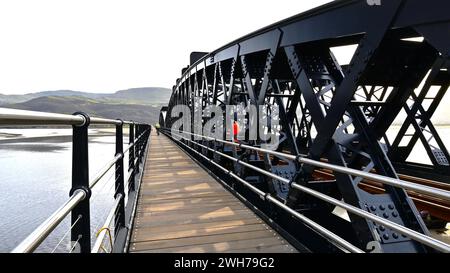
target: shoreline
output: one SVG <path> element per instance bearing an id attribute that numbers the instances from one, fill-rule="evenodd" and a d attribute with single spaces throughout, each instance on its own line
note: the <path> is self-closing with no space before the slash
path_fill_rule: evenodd
<path id="1" fill-rule="evenodd" d="M 40 134 L 30 136 L 23 133 L 7 132 L 0 130 L 0 144 L 7 144 L 19 142 L 33 142 L 42 141 L 57 140 L 61 141 L 63 139 L 72 137 L 72 130 L 67 128 L 49 129 L 51 128 L 42 128 L 39 130 L 49 130 L 49 132 L 43 132 Z M 108 136 L 115 136 L 115 128 L 93 128 L 89 130 L 89 136 L 93 137 Z M 35 130 L 34 128 L 30 128 L 12 129 L 8 128 L 3 130 Z M 123 135 L 128 137 L 129 133 L 128 130 L 124 130 Z M 53 130 L 60 130 L 62 129 L 68 132 L 56 132 Z"/>

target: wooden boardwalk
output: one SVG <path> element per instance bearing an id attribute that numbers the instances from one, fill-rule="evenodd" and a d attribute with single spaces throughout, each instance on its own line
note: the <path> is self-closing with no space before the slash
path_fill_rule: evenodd
<path id="1" fill-rule="evenodd" d="M 130 243 L 129 252 L 193 252 L 197 253 L 216 252 L 298 252 L 255 214 L 222 186 L 169 139 L 162 135 L 158 136 L 153 131 L 142 183 Z"/>

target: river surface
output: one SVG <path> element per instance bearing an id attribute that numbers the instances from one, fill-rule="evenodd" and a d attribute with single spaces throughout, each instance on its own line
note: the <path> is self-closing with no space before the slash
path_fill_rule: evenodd
<path id="1" fill-rule="evenodd" d="M 71 165 L 72 129 L 0 129 L 0 241 L 0 252 L 10 251 L 67 200 L 71 186 Z M 95 241 L 95 233 L 103 224 L 113 200 L 114 182 L 114 168 L 112 168 L 94 188 L 91 200 L 91 217 L 92 241 Z M 89 131 L 89 155 L 90 175 L 91 179 L 115 155 L 115 137 L 110 132 L 94 130 Z M 70 236 L 67 231 L 70 227 L 70 217 L 68 216 L 37 250 L 37 252 L 67 252 Z M 124 136 L 124 143 L 128 143 L 128 139 Z M 127 166 L 128 160 L 123 163 Z"/>
<path id="2" fill-rule="evenodd" d="M 67 200 L 71 186 L 71 139 L 72 129 L 0 129 L 0 252 L 7 252 L 11 250 Z M 103 224 L 113 200 L 114 182 L 114 174 L 112 169 L 95 188 L 91 199 L 92 233 L 92 241 L 95 242 L 95 233 Z M 90 130 L 89 151 L 90 177 L 93 178 L 97 172 L 114 156 L 115 139 L 111 132 L 95 130 Z M 67 217 L 36 251 L 41 252 L 67 252 L 69 241 L 70 217 Z M 418 145 L 410 156 L 410 160 L 423 163 L 429 162 L 424 149 Z M 450 127 L 439 127 L 439 132 L 446 146 L 450 148 Z M 398 129 L 393 128 L 387 136 L 392 136 Z M 124 143 L 128 143 L 127 136 L 124 136 Z M 125 160 L 125 167 L 129 163 Z"/>

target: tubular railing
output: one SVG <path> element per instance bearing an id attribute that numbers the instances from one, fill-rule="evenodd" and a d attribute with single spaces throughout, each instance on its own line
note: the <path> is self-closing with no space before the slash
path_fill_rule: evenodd
<path id="1" fill-rule="evenodd" d="M 348 252 L 352 252 L 359 253 L 363 251 L 337 235 L 291 208 L 268 193 L 262 191 L 249 183 L 231 171 L 223 167 L 201 153 L 179 140 L 174 138 L 172 134 L 176 134 L 179 138 L 211 152 L 257 172 L 286 184 L 291 187 L 322 200 L 328 203 L 346 210 L 351 213 L 384 226 L 421 243 L 442 252 L 450 252 L 450 245 L 436 239 L 432 237 L 418 232 L 389 220 L 380 217 L 354 206 L 341 201 L 277 175 L 228 155 L 215 150 L 209 147 L 187 138 L 164 127 L 163 131 L 173 139 L 191 151 L 200 156 L 216 167 L 232 177 L 250 190 L 259 195 L 261 199 L 274 204 L 286 211 L 315 230 L 325 238 L 338 247 Z M 273 155 L 297 161 L 300 163 L 332 170 L 338 172 L 369 179 L 385 184 L 414 191 L 436 197 L 446 200 L 450 200 L 450 191 L 443 190 L 427 186 L 416 184 L 402 180 L 348 168 L 306 158 L 302 156 L 297 156 L 234 142 L 214 138 L 183 131 L 177 131 L 180 133 L 186 134 L 210 141 L 214 141 L 229 145 Z"/>
<path id="2" fill-rule="evenodd" d="M 82 254 L 91 252 L 90 198 L 92 194 L 92 190 L 105 175 L 115 166 L 114 204 L 103 227 L 99 232 L 97 240 L 94 245 L 93 253 L 98 251 L 104 238 L 104 231 L 109 229 L 109 225 L 114 218 L 115 228 L 114 237 L 121 238 L 121 242 L 114 242 L 115 247 L 122 249 L 128 235 L 127 225 L 132 219 L 130 213 L 126 214 L 126 209 L 130 206 L 135 206 L 136 199 L 130 200 L 138 188 L 136 177 L 139 171 L 146 150 L 151 129 L 150 125 L 128 121 L 91 117 L 85 113 L 79 112 L 70 115 L 0 108 L 0 125 L 69 125 L 73 126 L 72 157 L 72 186 L 69 199 L 17 246 L 11 251 L 17 253 L 24 253 L 33 252 L 71 212 L 71 241 L 76 242 L 73 248 L 77 247 Z M 115 156 L 95 175 L 93 180 L 89 180 L 88 135 L 89 125 L 115 125 Z M 123 151 L 123 129 L 125 123 L 129 126 L 129 145 Z M 126 188 L 124 173 L 124 154 L 129 151 L 128 179 Z M 128 195 L 128 202 L 125 208 L 125 201 Z M 118 234 L 126 234 L 121 236 Z"/>

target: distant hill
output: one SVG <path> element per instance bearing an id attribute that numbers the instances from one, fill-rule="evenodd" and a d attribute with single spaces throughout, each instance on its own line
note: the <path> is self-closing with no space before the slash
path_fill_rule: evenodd
<path id="1" fill-rule="evenodd" d="M 144 104 L 148 105 L 153 104 L 168 104 L 172 91 L 166 88 L 132 88 L 134 89 L 121 90 L 111 94 L 95 97 L 99 100 L 111 103 L 117 102 L 122 103 Z"/>
<path id="2" fill-rule="evenodd" d="M 114 119 L 119 118 L 126 120 L 133 120 L 153 124 L 157 122 L 159 118 L 159 111 L 162 106 L 167 104 L 170 98 L 171 90 L 163 88 L 135 88 L 133 89 L 123 90 L 110 94 L 90 93 L 67 90 L 50 91 L 21 95 L 0 95 L 0 100 L 4 99 L 10 103 L 1 105 L 1 107 L 29 110 L 71 114 L 77 111 L 82 111 L 94 116 Z"/>
<path id="3" fill-rule="evenodd" d="M 48 96 L 46 97 L 40 97 L 21 103 L 5 105 L 3 107 L 26 110 L 52 112 L 58 113 L 71 114 L 78 111 L 82 111 L 94 116 L 114 119 L 119 118 L 126 120 L 131 120 L 153 124 L 157 122 L 159 118 L 159 111 L 162 105 L 148 105 L 130 104 L 110 103 L 106 103 L 87 98 L 79 97 Z"/>
<path id="4" fill-rule="evenodd" d="M 125 90 L 121 90 L 114 93 L 92 93 L 68 90 L 45 91 L 34 93 L 30 93 L 22 95 L 8 95 L 0 94 L 0 105 L 19 103 L 25 102 L 36 98 L 53 96 L 64 97 L 70 96 L 73 97 L 81 97 L 95 99 L 102 102 L 113 103 L 126 103 L 150 105 L 153 104 L 167 104 L 170 98 L 171 90 L 166 88 L 154 87 L 144 87 L 142 88 L 134 88 Z"/>

